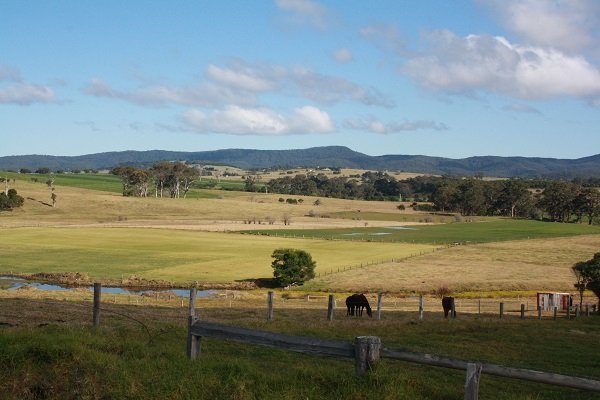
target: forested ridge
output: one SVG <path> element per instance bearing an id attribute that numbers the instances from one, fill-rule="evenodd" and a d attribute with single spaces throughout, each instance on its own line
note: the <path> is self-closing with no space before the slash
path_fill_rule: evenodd
<path id="1" fill-rule="evenodd" d="M 486 156 L 457 159 L 419 155 L 392 155 L 370 156 L 339 145 L 304 149 L 280 150 L 227 149 L 197 152 L 177 152 L 160 150 L 111 152 L 75 156 L 28 155 L 0 157 L 0 170 L 12 170 L 17 171 L 22 168 L 34 170 L 45 166 L 54 171 L 59 170 L 108 169 L 123 165 L 147 167 L 161 160 L 182 161 L 187 163 L 222 164 L 248 169 L 303 167 L 317 167 L 354 168 L 372 170 L 393 170 L 443 175 L 473 176 L 478 175 L 498 177 L 542 177 L 568 179 L 580 177 L 600 176 L 600 154 L 577 159 L 557 159 L 551 158 Z"/>

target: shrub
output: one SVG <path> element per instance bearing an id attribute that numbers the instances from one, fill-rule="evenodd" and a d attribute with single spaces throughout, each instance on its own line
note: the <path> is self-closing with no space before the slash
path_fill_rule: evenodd
<path id="1" fill-rule="evenodd" d="M 303 250 L 285 248 L 281 248 L 275 250 L 272 254 L 273 261 L 271 265 L 274 270 L 273 274 L 276 283 L 281 287 L 287 286 L 291 284 L 301 284 L 315 277 L 314 271 L 316 264 L 309 253 Z"/>

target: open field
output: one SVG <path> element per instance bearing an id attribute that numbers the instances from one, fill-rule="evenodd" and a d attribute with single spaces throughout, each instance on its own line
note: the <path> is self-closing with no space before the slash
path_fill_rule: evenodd
<path id="1" fill-rule="evenodd" d="M 510 240 L 563 237 L 567 236 L 593 234 L 600 234 L 600 226 L 583 224 L 566 224 L 552 223 L 528 220 L 494 219 L 479 218 L 479 222 L 439 224 L 431 225 L 426 224 L 391 227 L 379 226 L 381 227 L 330 229 L 306 229 L 299 232 L 284 229 L 263 231 L 259 230 L 247 232 L 251 233 L 273 235 L 301 235 L 305 237 L 338 239 L 343 240 L 355 239 L 356 240 L 385 242 L 424 243 L 434 244 L 473 243 L 492 242 Z"/>
<path id="2" fill-rule="evenodd" d="M 437 288 L 445 286 L 456 292 L 475 291 L 486 292 L 532 290 L 541 290 L 574 292 L 574 277 L 570 269 L 575 262 L 591 258 L 600 248 L 600 235 L 563 238 L 511 241 L 452 247 L 444 250 L 399 262 L 382 264 L 363 269 L 352 270 L 318 278 L 308 284 L 309 288 L 326 288 L 339 291 L 350 291 L 369 290 L 417 292 L 427 293 Z"/>
<path id="3" fill-rule="evenodd" d="M 280 195 L 272 194 L 211 190 L 198 191 L 197 198 L 178 199 L 136 198 L 122 196 L 118 193 L 93 190 L 64 186 L 57 187 L 56 192 L 58 199 L 56 208 L 51 207 L 50 190 L 45 183 L 36 183 L 17 179 L 15 184 L 11 184 L 26 201 L 22 208 L 0 214 L 0 227 L 23 226 L 61 226 L 91 224 L 116 224 L 120 226 L 168 226 L 219 225 L 235 225 L 232 230 L 240 230 L 251 226 L 244 227 L 243 221 L 254 218 L 265 224 L 267 217 L 272 217 L 275 221 L 272 227 L 283 227 L 282 217 L 286 214 L 293 222 L 286 228 L 301 229 L 306 225 L 327 227 L 332 225 L 363 226 L 365 221 L 352 219 L 352 211 L 361 210 L 379 216 L 377 221 L 369 221 L 371 225 L 384 225 L 388 223 L 382 215 L 388 214 L 392 223 L 399 212 L 396 208 L 397 203 L 342 200 L 338 199 L 321 199 L 322 203 L 319 207 L 313 205 L 315 198 L 300 196 L 293 197 L 305 200 L 303 204 L 292 205 L 279 202 Z M 348 212 L 349 219 L 313 218 L 307 216 L 311 210 L 323 214 L 342 212 Z M 404 210 L 403 215 L 411 212 Z"/>
<path id="4" fill-rule="evenodd" d="M 506 290 L 572 290 L 573 278 L 569 269 L 573 263 L 590 258 L 600 248 L 600 227 L 581 224 L 565 224 L 478 217 L 471 222 L 438 224 L 452 221 L 453 217 L 397 210 L 395 202 L 371 202 L 321 198 L 322 205 L 314 206 L 315 198 L 301 196 L 303 204 L 292 205 L 279 202 L 279 195 L 223 191 L 203 191 L 205 198 L 183 199 L 129 198 L 116 193 L 63 186 L 57 187 L 58 201 L 56 209 L 48 206 L 50 191 L 45 184 L 17 179 L 15 187 L 26 200 L 22 208 L 0 214 L 0 227 L 9 229 L 0 229 L 1 272 L 83 272 L 94 278 L 121 279 L 134 274 L 144 278 L 187 283 L 193 281 L 220 282 L 272 277 L 270 253 L 277 247 L 301 248 L 311 252 L 318 265 L 317 271 L 321 276 L 302 289 L 406 292 L 429 291 L 445 284 L 456 291 L 485 290 L 494 292 Z M 409 256 L 421 252 L 427 254 L 404 261 L 343 272 L 346 267 Z M 242 235 L 225 232 L 257 229 L 264 233 L 278 237 Z M 433 247 L 455 242 L 471 244 L 428 253 Z M 438 225 L 428 225 L 417 222 L 431 217 Z M 281 219 L 285 214 L 293 221 L 285 228 Z M 268 216 L 276 220 L 271 226 L 265 222 Z M 388 229 L 399 225 L 415 229 Z M 316 240 L 307 237 L 332 239 L 338 240 Z M 281 238 L 282 234 L 299 238 Z M 199 231 L 219 231 L 219 234 Z"/>
<path id="5" fill-rule="evenodd" d="M 354 264 L 405 257 L 421 252 L 431 252 L 435 248 L 430 245 L 408 245 L 357 243 L 344 241 L 300 240 L 219 233 L 194 232 L 178 230 L 114 228 L 17 228 L 0 231 L 0 273 L 81 272 L 98 279 L 119 279 L 134 275 L 148 279 L 158 279 L 183 283 L 196 281 L 209 282 L 229 282 L 272 277 L 271 256 L 274 249 L 285 247 L 299 248 L 309 252 L 317 263 L 316 273 Z"/>
<path id="6" fill-rule="evenodd" d="M 104 303 L 100 328 L 90 328 L 91 306 L 89 302 L 35 300 L 24 298 L 3 299 L 0 304 L 0 397 L 8 399 L 44 398 L 119 398 L 174 399 L 197 398 L 233 399 L 423 399 L 463 399 L 464 372 L 418 365 L 385 359 L 364 378 L 356 379 L 352 361 L 304 355 L 262 347 L 203 339 L 201 356 L 196 362 L 185 359 L 186 308 L 129 305 Z M 209 300 L 200 300 L 198 305 L 201 318 L 211 321 L 297 335 L 351 341 L 355 336 L 372 335 L 380 336 L 385 347 L 433 354 L 598 379 L 600 371 L 595 348 L 600 337 L 600 318 L 591 317 L 568 321 L 564 319 L 553 320 L 479 318 L 462 315 L 456 320 L 444 320 L 439 314 L 427 313 L 423 322 L 416 321 L 414 313 L 384 313 L 382 321 L 341 317 L 328 322 L 322 309 L 277 308 L 274 321 L 266 322 L 263 307 L 222 307 Z M 534 399 L 600 399 L 598 394 L 484 375 L 480 384 L 480 397 L 499 400 Z"/>

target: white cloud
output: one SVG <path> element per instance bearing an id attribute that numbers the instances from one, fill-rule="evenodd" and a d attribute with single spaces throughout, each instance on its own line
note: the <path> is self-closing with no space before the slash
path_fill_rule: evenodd
<path id="1" fill-rule="evenodd" d="M 373 106 L 392 107 L 395 105 L 393 101 L 373 87 L 363 87 L 345 79 L 333 76 L 320 74 L 303 68 L 296 68 L 290 75 L 290 79 L 295 83 L 303 95 L 310 99 L 320 103 L 329 104 L 338 102 L 344 100 L 352 100 L 366 105 Z"/>
<path id="2" fill-rule="evenodd" d="M 55 94 L 52 89 L 46 86 L 26 83 L 22 82 L 0 87 L 0 104 L 7 104 L 30 105 L 36 103 L 51 103 L 57 101 Z"/>
<path id="3" fill-rule="evenodd" d="M 92 96 L 119 99 L 143 106 L 164 106 L 173 104 L 219 108 L 225 105 L 255 106 L 258 102 L 258 95 L 265 93 L 283 93 L 287 91 L 298 92 L 311 100 L 324 104 L 330 104 L 342 101 L 353 101 L 372 106 L 394 107 L 393 101 L 373 87 L 365 87 L 340 77 L 320 74 L 302 67 L 290 68 L 269 64 L 249 64 L 238 60 L 225 67 L 221 67 L 211 64 L 207 67 L 206 74 L 208 80 L 200 83 L 179 86 L 169 85 L 149 85 L 127 90 L 118 90 L 98 78 L 93 78 L 83 90 L 87 94 Z"/>
<path id="4" fill-rule="evenodd" d="M 599 2 L 592 0 L 482 0 L 483 3 L 491 6 L 495 14 L 499 16 L 504 25 L 513 32 L 520 36 L 526 43 L 552 48 L 570 53 L 577 52 L 596 44 L 598 38 L 594 36 L 594 31 L 598 25 Z"/>
<path id="5" fill-rule="evenodd" d="M 295 109 L 291 115 L 287 116 L 280 114 L 269 108 L 245 108 L 237 106 L 229 106 L 223 109 L 206 113 L 199 110 L 191 110 L 184 114 L 183 121 L 187 129 L 201 133 L 220 133 L 236 135 L 249 135 L 276 136 L 292 134 L 327 133 L 335 131 L 335 126 L 328 114 L 312 106 L 307 106 Z"/>
<path id="6" fill-rule="evenodd" d="M 344 126 L 345 128 L 360 131 L 381 134 L 387 134 L 407 132 L 421 130 L 432 130 L 439 131 L 448 130 L 448 128 L 445 124 L 429 120 L 421 120 L 400 122 L 384 123 L 371 117 L 370 119 L 349 119 L 345 121 Z"/>
<path id="7" fill-rule="evenodd" d="M 47 103 L 58 102 L 54 92 L 49 86 L 37 84 L 29 83 L 23 80 L 18 70 L 10 66 L 0 64 L 0 104 L 6 104 L 29 105 L 36 103 Z"/>
<path id="8" fill-rule="evenodd" d="M 165 106 L 171 104 L 194 106 L 217 107 L 226 104 L 251 105 L 256 104 L 256 98 L 255 94 L 244 91 L 236 90 L 208 82 L 200 84 L 181 86 L 157 85 L 142 87 L 126 91 L 120 91 L 113 88 L 98 78 L 94 78 L 83 90 L 86 94 L 98 97 L 104 97 L 118 99 L 144 106 Z"/>
<path id="9" fill-rule="evenodd" d="M 328 11 L 326 7 L 316 1 L 310 0 L 276 0 L 275 2 L 278 8 L 288 13 L 288 22 L 296 25 L 308 24 L 320 29 L 325 29 L 328 25 Z"/>
<path id="10" fill-rule="evenodd" d="M 348 63 L 352 61 L 353 61 L 353 55 L 351 51 L 345 48 L 341 48 L 333 53 L 333 56 L 336 61 L 340 63 Z"/>
<path id="11" fill-rule="evenodd" d="M 453 93 L 465 93 L 482 90 L 486 90 L 526 99 L 542 99 L 560 96 L 588 97 L 600 94 L 600 71 L 582 57 L 569 55 L 553 49 L 512 44 L 504 38 L 485 35 L 470 35 L 466 37 L 459 37 L 448 31 L 436 31 L 430 37 L 433 47 L 425 53 L 408 60 L 401 70 L 424 86 Z"/>
<path id="12" fill-rule="evenodd" d="M 277 85 L 274 79 L 277 74 L 273 71 L 268 71 L 269 75 L 265 73 L 266 68 L 262 70 L 238 63 L 236 68 L 223 68 L 210 64 L 207 69 L 207 76 L 214 81 L 226 86 L 251 92 L 261 92 L 274 90 Z"/>

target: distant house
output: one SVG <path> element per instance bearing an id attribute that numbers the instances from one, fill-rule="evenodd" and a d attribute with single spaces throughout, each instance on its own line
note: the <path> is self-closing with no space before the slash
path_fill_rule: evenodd
<path id="1" fill-rule="evenodd" d="M 555 306 L 559 310 L 567 310 L 568 307 L 572 306 L 573 301 L 571 293 L 559 293 L 541 292 L 537 292 L 537 305 L 543 310 L 553 310 Z"/>

